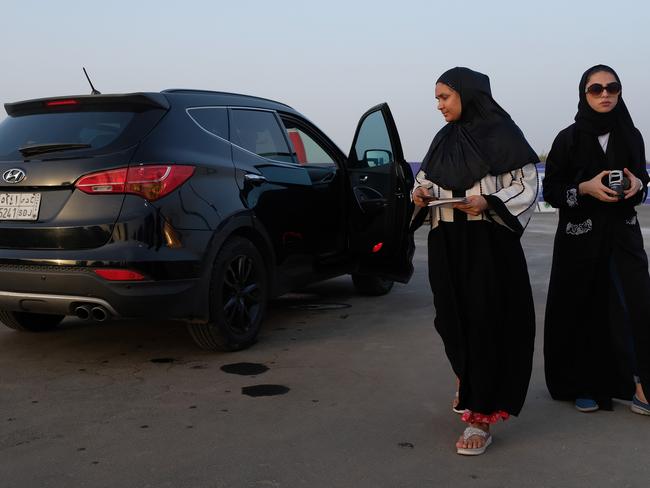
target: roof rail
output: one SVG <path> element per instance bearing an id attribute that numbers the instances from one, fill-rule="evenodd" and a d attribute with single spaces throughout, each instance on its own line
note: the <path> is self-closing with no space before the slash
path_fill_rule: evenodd
<path id="1" fill-rule="evenodd" d="M 209 90 L 194 89 L 174 88 L 169 89 L 165 89 L 160 93 L 172 93 L 199 94 L 211 94 L 220 95 L 237 96 L 260 100 L 275 103 L 284 106 L 293 110 L 293 108 L 287 104 L 266 98 L 243 94 L 228 92 L 215 91 Z"/>

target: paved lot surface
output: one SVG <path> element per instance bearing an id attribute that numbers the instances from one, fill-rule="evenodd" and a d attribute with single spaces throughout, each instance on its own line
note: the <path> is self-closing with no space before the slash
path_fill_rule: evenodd
<path id="1" fill-rule="evenodd" d="M 551 401 L 544 385 L 541 352 L 542 323 L 556 215 L 536 214 L 524 239 L 536 302 L 538 334 L 534 373 L 523 415 L 494 428 L 495 441 L 485 456 L 468 459 L 455 454 L 454 443 L 464 426 L 449 408 L 455 385 L 439 339 L 432 326 L 433 307 L 426 279 L 425 230 L 418 231 L 417 272 L 409 285 L 396 287 L 388 297 L 370 298 L 356 296 L 348 278 L 336 279 L 275 301 L 258 344 L 248 351 L 228 354 L 205 353 L 195 348 L 184 328 L 173 323 L 114 322 L 105 326 L 91 326 L 72 318 L 60 332 L 32 336 L 0 328 L 0 487 L 229 487 L 391 487 L 648 487 L 650 476 L 650 418 L 633 415 L 625 403 L 617 403 L 615 411 L 581 415 L 569 404 Z M 262 364 L 269 370 L 243 376 L 225 372 L 220 367 L 239 362 Z M 243 387 L 277 384 L 279 395 L 256 397 L 243 394 Z M 650 211 L 644 208 L 640 219 L 650 230 Z"/>

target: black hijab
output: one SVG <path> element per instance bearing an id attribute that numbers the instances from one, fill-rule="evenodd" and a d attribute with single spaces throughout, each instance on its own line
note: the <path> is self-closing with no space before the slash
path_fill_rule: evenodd
<path id="1" fill-rule="evenodd" d="M 622 90 L 619 95 L 617 104 L 612 110 L 606 113 L 600 113 L 594 110 L 589 106 L 586 96 L 586 89 L 589 78 L 595 73 L 600 72 L 611 73 L 620 84 L 620 79 L 615 71 L 611 67 L 600 64 L 590 68 L 582 75 L 579 85 L 579 98 L 578 109 L 575 119 L 576 132 L 574 142 L 574 149 L 580 161 L 584 166 L 581 177 L 588 178 L 598 173 L 604 169 L 622 169 L 626 167 L 646 183 L 645 158 L 642 140 L 633 122 L 622 96 Z M 606 155 L 604 155 L 596 137 L 610 132 Z"/>
<path id="2" fill-rule="evenodd" d="M 578 111 L 575 117 L 576 125 L 579 130 L 592 134 L 601 135 L 611 132 L 615 128 L 634 129 L 634 125 L 621 93 L 617 104 L 610 112 L 604 113 L 597 112 L 590 107 L 586 97 L 586 86 L 589 79 L 594 73 L 601 72 L 606 72 L 612 74 L 620 84 L 620 79 L 617 74 L 611 67 L 602 64 L 591 67 L 583 73 L 579 85 L 579 96 Z"/>
<path id="3" fill-rule="evenodd" d="M 514 169 L 520 168 L 529 163 L 536 163 L 539 159 L 524 137 L 521 131 L 508 114 L 492 97 L 489 79 L 487 75 L 462 67 L 457 67 L 444 72 L 437 81 L 446 84 L 460 95 L 462 106 L 461 117 L 458 121 L 450 122 L 436 134 L 422 164 L 422 169 L 429 180 L 446 189 L 459 191 L 468 189 L 487 174 L 498 175 Z"/>

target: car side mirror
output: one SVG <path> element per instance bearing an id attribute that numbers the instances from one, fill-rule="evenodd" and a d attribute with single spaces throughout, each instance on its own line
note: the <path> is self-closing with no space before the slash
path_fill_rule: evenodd
<path id="1" fill-rule="evenodd" d="M 391 152 L 387 150 L 369 149 L 364 152 L 364 162 L 367 167 L 373 167 L 387 165 L 393 162 L 393 156 Z"/>

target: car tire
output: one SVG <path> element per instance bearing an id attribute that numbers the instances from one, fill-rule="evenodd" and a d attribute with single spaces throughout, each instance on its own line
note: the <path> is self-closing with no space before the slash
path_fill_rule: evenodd
<path id="1" fill-rule="evenodd" d="M 0 310 L 0 321 L 6 326 L 15 330 L 33 332 L 44 332 L 56 329 L 65 316 L 63 315 L 56 315 L 35 313 L 23 312 L 17 312 Z"/>
<path id="2" fill-rule="evenodd" d="M 210 286 L 210 308 L 211 318 L 209 324 L 188 324 L 189 331 L 196 344 L 204 349 L 234 351 L 244 349 L 254 343 L 266 313 L 269 292 L 268 275 L 263 258 L 255 246 L 247 239 L 240 237 L 232 237 L 223 245 L 214 262 Z"/>
<path id="3" fill-rule="evenodd" d="M 389 293 L 393 287 L 394 281 L 385 279 L 374 275 L 364 275 L 353 273 L 351 278 L 356 289 L 360 294 L 372 296 L 380 296 Z"/>

